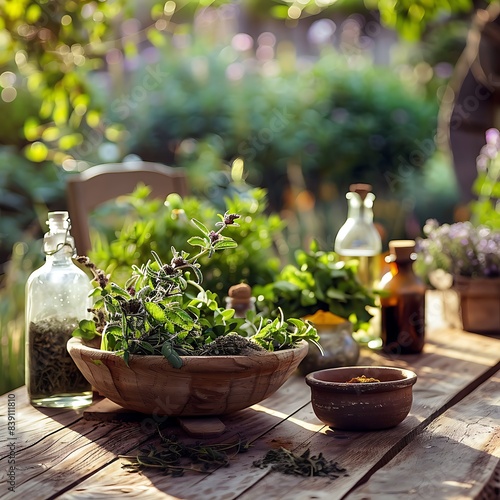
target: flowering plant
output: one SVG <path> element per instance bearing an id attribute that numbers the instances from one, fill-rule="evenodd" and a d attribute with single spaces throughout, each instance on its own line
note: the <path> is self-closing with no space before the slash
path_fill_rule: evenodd
<path id="1" fill-rule="evenodd" d="M 416 264 L 416 271 L 428 277 L 435 270 L 442 270 L 454 276 L 475 277 L 500 277 L 500 131 L 493 128 L 486 131 L 486 143 L 481 150 L 476 162 L 478 174 L 472 189 L 477 196 L 477 200 L 470 203 L 471 213 L 471 222 L 461 222 L 439 225 L 437 221 L 433 219 L 428 220 L 424 226 L 423 231 L 427 238 L 417 240 L 417 248 L 418 258 Z"/>
<path id="2" fill-rule="evenodd" d="M 472 220 L 477 224 L 484 224 L 495 230 L 500 230 L 500 131 L 494 128 L 492 128 L 486 131 L 486 143 L 481 150 L 476 162 L 478 173 L 477 177 L 473 186 L 473 191 L 478 196 L 477 200 L 471 203 Z"/>
<path id="3" fill-rule="evenodd" d="M 435 219 L 431 219 L 426 222 L 423 230 L 427 238 L 417 240 L 417 270 L 428 274 L 434 270 L 441 269 L 454 276 L 481 277 L 500 277 L 500 233 L 482 225 L 476 226 L 469 222 L 462 222 L 440 225 Z"/>

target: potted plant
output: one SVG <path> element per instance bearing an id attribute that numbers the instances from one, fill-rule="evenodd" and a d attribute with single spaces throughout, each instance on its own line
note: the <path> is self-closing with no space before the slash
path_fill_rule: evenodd
<path id="1" fill-rule="evenodd" d="M 375 296 L 361 284 L 357 277 L 357 263 L 355 259 L 344 261 L 334 252 L 325 252 L 320 250 L 316 241 L 311 244 L 309 252 L 300 250 L 295 253 L 295 263 L 287 265 L 283 268 L 275 281 L 266 285 L 254 288 L 258 309 L 274 317 L 280 310 L 286 315 L 296 316 L 312 322 L 318 331 L 324 354 L 312 349 L 301 365 L 301 370 L 306 373 L 316 369 L 350 365 L 355 364 L 359 356 L 359 346 L 352 336 L 353 330 L 367 329 L 372 315 L 367 308 L 375 306 Z"/>
<path id="2" fill-rule="evenodd" d="M 229 226 L 236 226 L 239 215 L 227 213 L 221 216 L 218 230 L 210 230 L 196 219 L 192 221 L 203 235 L 190 237 L 188 242 L 200 250 L 193 256 L 172 247 L 172 260 L 166 264 L 153 252 L 153 259 L 140 267 L 133 265 L 131 277 L 124 288 L 110 282 L 104 272 L 98 269 L 85 256 L 78 259 L 92 270 L 98 285 L 94 292 L 98 299 L 93 310 L 93 319 L 82 320 L 68 344 L 69 353 L 86 378 L 103 395 L 123 407 L 141 412 L 188 416 L 225 414 L 255 404 L 276 391 L 294 371 L 307 352 L 308 341 L 317 342 L 318 336 L 313 326 L 299 319 L 286 319 L 282 313 L 273 320 L 253 313 L 244 318 L 236 318 L 233 310 L 219 307 L 216 294 L 202 288 L 203 277 L 198 260 L 202 256 L 236 247 L 235 240 L 221 233 Z"/>
<path id="3" fill-rule="evenodd" d="M 498 212 L 500 192 L 500 132 L 496 129 L 489 129 L 486 133 L 486 143 L 477 159 L 478 174 L 473 188 L 478 197 L 471 205 L 472 220 L 441 225 L 435 220 L 428 220 L 423 229 L 426 238 L 417 239 L 418 257 L 416 267 L 418 272 L 428 278 L 431 284 L 442 290 L 451 287 L 459 294 L 461 322 L 465 330 L 480 333 L 500 333 L 500 217 Z"/>
<path id="4" fill-rule="evenodd" d="M 418 248 L 417 268 L 420 274 L 427 275 L 431 283 L 438 288 L 445 289 L 450 286 L 459 294 L 461 322 L 465 330 L 478 333 L 500 333 L 500 233 L 485 226 L 475 226 L 470 221 L 439 225 L 436 220 L 428 220 L 423 229 L 426 238 L 417 239 Z"/>

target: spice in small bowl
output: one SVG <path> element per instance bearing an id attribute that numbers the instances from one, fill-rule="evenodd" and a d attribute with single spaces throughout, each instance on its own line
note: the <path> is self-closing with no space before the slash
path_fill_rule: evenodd
<path id="1" fill-rule="evenodd" d="M 369 383 L 380 382 L 380 380 L 372 377 L 366 377 L 363 373 L 363 375 L 351 378 L 350 380 L 346 381 L 346 383 Z"/>

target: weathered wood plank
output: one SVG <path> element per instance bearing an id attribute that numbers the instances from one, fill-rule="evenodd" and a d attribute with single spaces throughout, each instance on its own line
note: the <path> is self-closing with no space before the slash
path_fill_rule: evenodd
<path id="1" fill-rule="evenodd" d="M 262 457 L 265 449 L 269 449 L 270 444 L 261 444 L 259 438 L 268 431 L 280 425 L 283 420 L 307 404 L 310 400 L 309 391 L 302 377 L 293 377 L 275 394 L 261 404 L 220 418 L 227 428 L 223 436 L 205 442 L 233 442 L 242 436 L 251 441 L 257 441 L 257 448 L 251 447 L 249 452 L 235 456 L 229 468 L 224 468 L 211 475 L 202 475 L 192 472 L 186 472 L 185 477 L 173 478 L 156 471 L 149 470 L 139 474 L 126 472 L 122 467 L 128 461 L 116 460 L 66 493 L 63 499 L 74 499 L 77 491 L 79 499 L 93 499 L 95 494 L 100 494 L 108 490 L 112 492 L 119 485 L 124 488 L 131 487 L 131 491 L 120 498 L 136 498 L 133 488 L 155 488 L 148 491 L 148 498 L 155 499 L 186 498 L 186 490 L 192 491 L 207 490 L 207 498 L 218 498 L 223 493 L 220 489 L 228 480 L 228 491 L 235 487 L 231 479 L 238 477 L 243 480 L 242 489 L 246 488 L 255 480 L 252 474 L 265 475 L 268 471 L 249 468 L 252 461 Z M 281 442 L 283 446 L 291 445 L 297 437 L 293 425 L 293 432 L 289 432 L 288 438 Z M 184 436 L 182 441 L 191 442 L 195 440 Z M 202 483 L 210 481 L 205 488 Z M 138 450 L 134 450 L 129 454 L 134 455 Z M 153 439 L 149 443 L 159 442 Z M 312 415 L 310 408 L 308 413 Z"/>
<path id="2" fill-rule="evenodd" d="M 148 437 L 150 432 L 139 424 L 112 424 L 89 422 L 82 419 L 65 427 L 53 420 L 54 425 L 59 424 L 58 430 L 48 434 L 44 433 L 45 425 L 42 421 L 29 434 L 38 434 L 38 440 L 35 445 L 16 448 L 16 462 L 15 493 L 19 498 L 24 495 L 30 495 L 34 498 L 48 498 L 80 481 L 85 477 L 114 460 L 118 454 L 126 453 Z M 7 470 L 7 457 L 0 460 L 0 470 Z M 0 492 L 8 490 L 3 476 L 0 480 Z"/>
<path id="3" fill-rule="evenodd" d="M 30 406 L 22 390 L 15 391 L 21 447 L 17 456 L 17 496 L 91 499 L 108 497 L 165 499 L 178 498 L 188 499 L 277 498 L 340 498 L 386 464 L 399 453 L 403 454 L 408 444 L 437 417 L 488 378 L 500 364 L 500 340 L 468 334 L 455 330 L 429 332 L 424 354 L 391 359 L 369 351 L 363 354 L 362 363 L 403 366 L 415 370 L 419 376 L 416 386 L 414 403 L 409 417 L 398 427 L 385 431 L 366 433 L 333 432 L 327 429 L 316 419 L 309 404 L 310 392 L 302 377 L 293 377 L 273 396 L 252 408 L 223 417 L 227 432 L 212 442 L 230 441 L 240 433 L 252 442 L 249 452 L 234 457 L 229 468 L 222 468 L 207 476 L 188 474 L 182 478 L 166 477 L 157 472 L 129 473 L 121 469 L 124 461 L 115 457 L 121 454 L 131 454 L 154 432 L 155 418 L 148 416 L 136 423 L 106 423 L 83 420 L 79 412 L 35 409 Z M 349 476 L 332 481 L 321 478 L 305 479 L 271 473 L 266 469 L 252 468 L 252 461 L 263 457 L 267 450 L 280 446 L 300 452 L 309 447 L 314 455 L 322 450 L 327 458 L 335 460 L 348 469 Z M 0 397 L 0 415 L 6 415 L 6 397 Z M 462 446 L 472 447 L 468 441 L 458 441 L 458 434 L 455 439 Z M 0 462 L 0 471 L 5 470 L 5 457 Z M 471 414 L 471 421 L 466 428 L 476 425 Z M 6 486 L 0 479 L 0 492 Z M 491 448 L 483 448 L 491 453 Z"/>
<path id="4" fill-rule="evenodd" d="M 35 408 L 30 405 L 25 387 L 22 387 L 0 397 L 0 418 L 7 420 L 8 408 L 8 401 L 14 402 L 15 431 L 16 445 L 18 451 L 34 445 L 46 436 L 58 430 L 62 427 L 75 423 L 81 418 L 82 410 L 74 410 L 51 408 Z M 3 424 L 0 428 L 0 459 L 5 458 L 5 443 L 8 439 L 7 428 Z M 16 399 L 9 399 L 8 394 L 14 395 Z"/>
<path id="5" fill-rule="evenodd" d="M 178 483 L 172 485 L 168 492 L 182 498 L 193 499 L 203 498 L 208 500 L 240 498 L 248 488 L 270 474 L 270 470 L 253 467 L 253 462 L 263 458 L 268 450 L 281 447 L 292 449 L 298 444 L 308 442 L 314 434 L 325 426 L 313 415 L 310 405 L 307 406 L 288 418 L 280 421 L 278 425 L 274 425 L 271 430 L 254 442 L 246 453 L 236 456 L 229 468 L 220 469 L 203 480 L 189 485 Z M 277 418 L 275 414 L 268 414 L 264 412 L 262 407 L 258 409 L 261 414 L 261 421 Z M 252 498 L 267 498 L 267 491 L 263 496 L 257 492 Z"/>
<path id="6" fill-rule="evenodd" d="M 58 500 L 107 500 L 111 499 L 130 500 L 136 499 L 141 500 L 181 500 L 176 497 L 167 494 L 156 489 L 154 485 L 147 486 L 134 484 L 130 485 L 121 485 L 99 486 L 95 486 L 90 489 L 83 487 L 77 487 L 71 491 L 58 496 Z"/>
<path id="7" fill-rule="evenodd" d="M 332 431 L 320 432 L 311 437 L 311 441 L 299 447 L 296 453 L 301 453 L 308 447 L 316 452 L 320 449 L 330 459 L 336 460 L 347 469 L 350 475 L 333 481 L 321 478 L 303 480 L 287 477 L 286 482 L 277 480 L 276 477 L 266 477 L 240 498 L 265 497 L 270 499 L 279 498 L 327 498 L 338 498 L 347 493 L 358 483 L 397 454 L 422 429 L 454 402 L 457 397 L 462 397 L 479 385 L 478 381 L 486 379 L 492 371 L 497 370 L 500 353 L 498 340 L 477 336 L 477 343 L 464 342 L 470 336 L 461 332 L 447 331 L 439 334 L 437 340 L 431 335 L 426 350 L 427 356 L 408 356 L 388 362 L 387 358 L 372 353 L 367 355 L 378 364 L 389 364 L 403 366 L 415 371 L 421 376 L 414 388 L 414 402 L 410 414 L 404 422 L 394 429 L 369 433 L 355 433 Z M 489 349 L 488 354 L 481 356 L 481 349 Z M 456 342 L 456 346 L 450 346 L 451 336 Z M 466 356 L 457 346 L 467 350 Z"/>
<path id="8" fill-rule="evenodd" d="M 412 413 L 404 423 L 396 428 L 378 433 L 342 433 L 327 431 L 314 416 L 309 405 L 283 422 L 289 413 L 280 411 L 279 401 L 265 401 L 256 409 L 267 414 L 259 416 L 241 412 L 228 416 L 224 421 L 230 430 L 234 429 L 245 434 L 248 428 L 270 429 L 267 433 L 256 441 L 247 454 L 237 456 L 228 469 L 222 469 L 204 478 L 190 477 L 190 481 L 162 477 L 159 473 L 145 472 L 148 483 L 153 482 L 156 488 L 181 498 L 240 498 L 278 498 L 310 493 L 316 495 L 344 494 L 371 472 L 377 464 L 388 460 L 411 439 L 419 426 L 424 425 L 448 403 L 455 393 L 462 390 L 489 369 L 488 363 L 471 350 L 465 361 L 461 353 L 458 357 L 447 346 L 450 337 L 441 336 L 435 344 L 429 346 L 430 353 L 426 360 L 419 356 L 412 357 L 413 365 L 408 357 L 398 360 L 399 364 L 424 372 L 417 387 Z M 333 481 L 317 478 L 305 480 L 286 476 L 286 482 L 276 478 L 276 474 L 252 468 L 252 462 L 262 457 L 269 448 L 281 446 L 301 452 L 309 447 L 316 453 L 323 450 L 327 458 L 336 460 L 348 469 L 350 476 Z M 284 389 L 283 402 L 289 410 L 293 409 L 293 401 L 298 398 L 307 401 L 310 393 L 298 377 Z M 109 483 L 109 477 L 118 477 L 121 485 L 126 478 L 115 463 L 105 469 L 104 476 Z M 394 364 L 394 360 L 389 360 L 373 355 L 377 363 Z M 87 481 L 94 487 L 102 486 L 95 476 Z M 447 349 L 448 355 L 443 358 L 440 354 L 434 354 L 438 348 Z M 138 484 L 135 476 L 133 484 Z"/>
<path id="9" fill-rule="evenodd" d="M 433 422 L 390 462 L 371 477 L 368 482 L 357 489 L 346 498 L 352 499 L 380 499 L 408 497 L 412 495 L 419 498 L 450 498 L 457 499 L 474 498 L 480 493 L 500 462 L 500 375 L 494 377 L 447 411 Z"/>

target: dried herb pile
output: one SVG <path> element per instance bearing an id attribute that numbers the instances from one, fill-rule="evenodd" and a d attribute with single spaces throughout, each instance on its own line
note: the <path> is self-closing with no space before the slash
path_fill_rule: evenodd
<path id="1" fill-rule="evenodd" d="M 29 350 L 28 354 L 29 368 L 29 390 L 32 398 L 41 398 L 56 395 L 79 393 L 92 390 L 90 385 L 81 373 L 67 351 L 66 344 L 78 323 L 78 319 L 63 321 L 54 318 L 29 323 Z"/>
<path id="2" fill-rule="evenodd" d="M 158 469 L 166 475 L 177 477 L 182 476 L 187 470 L 203 473 L 208 473 L 220 467 L 228 467 L 230 459 L 236 455 L 247 451 L 250 445 L 247 441 L 240 439 L 233 443 L 226 443 L 207 445 L 198 442 L 193 445 L 188 445 L 180 442 L 178 436 L 174 434 L 165 436 L 159 431 L 161 445 L 149 445 L 141 449 L 138 455 L 124 455 L 119 457 L 130 461 L 121 467 L 130 472 L 138 472 L 144 469 Z M 271 466 L 271 470 L 290 475 L 309 477 L 327 477 L 331 479 L 336 479 L 342 475 L 347 476 L 346 469 L 339 466 L 337 462 L 326 459 L 321 452 L 318 456 L 311 456 L 308 448 L 301 456 L 281 447 L 268 451 L 263 459 L 252 462 L 254 467 L 263 468 Z"/>
<path id="3" fill-rule="evenodd" d="M 182 476 L 186 470 L 206 473 L 221 467 L 228 467 L 230 458 L 239 453 L 247 451 L 249 444 L 241 439 L 233 443 L 227 443 L 208 445 L 197 443 L 193 445 L 186 445 L 179 441 L 176 435 L 163 436 L 160 432 L 161 444 L 157 446 L 151 445 L 141 449 L 139 455 L 119 457 L 130 461 L 122 467 L 130 472 L 137 472 L 146 468 L 155 468 L 161 470 L 164 474 L 176 477 Z"/>
<path id="4" fill-rule="evenodd" d="M 263 459 L 253 462 L 254 467 L 264 468 L 270 465 L 272 470 L 291 475 L 310 477 L 317 476 L 328 477 L 331 479 L 336 479 L 342 475 L 347 477 L 346 470 L 339 466 L 337 462 L 327 460 L 320 452 L 318 456 L 311 456 L 308 448 L 302 455 L 298 455 L 285 448 L 281 447 L 278 449 L 269 450 Z"/>

